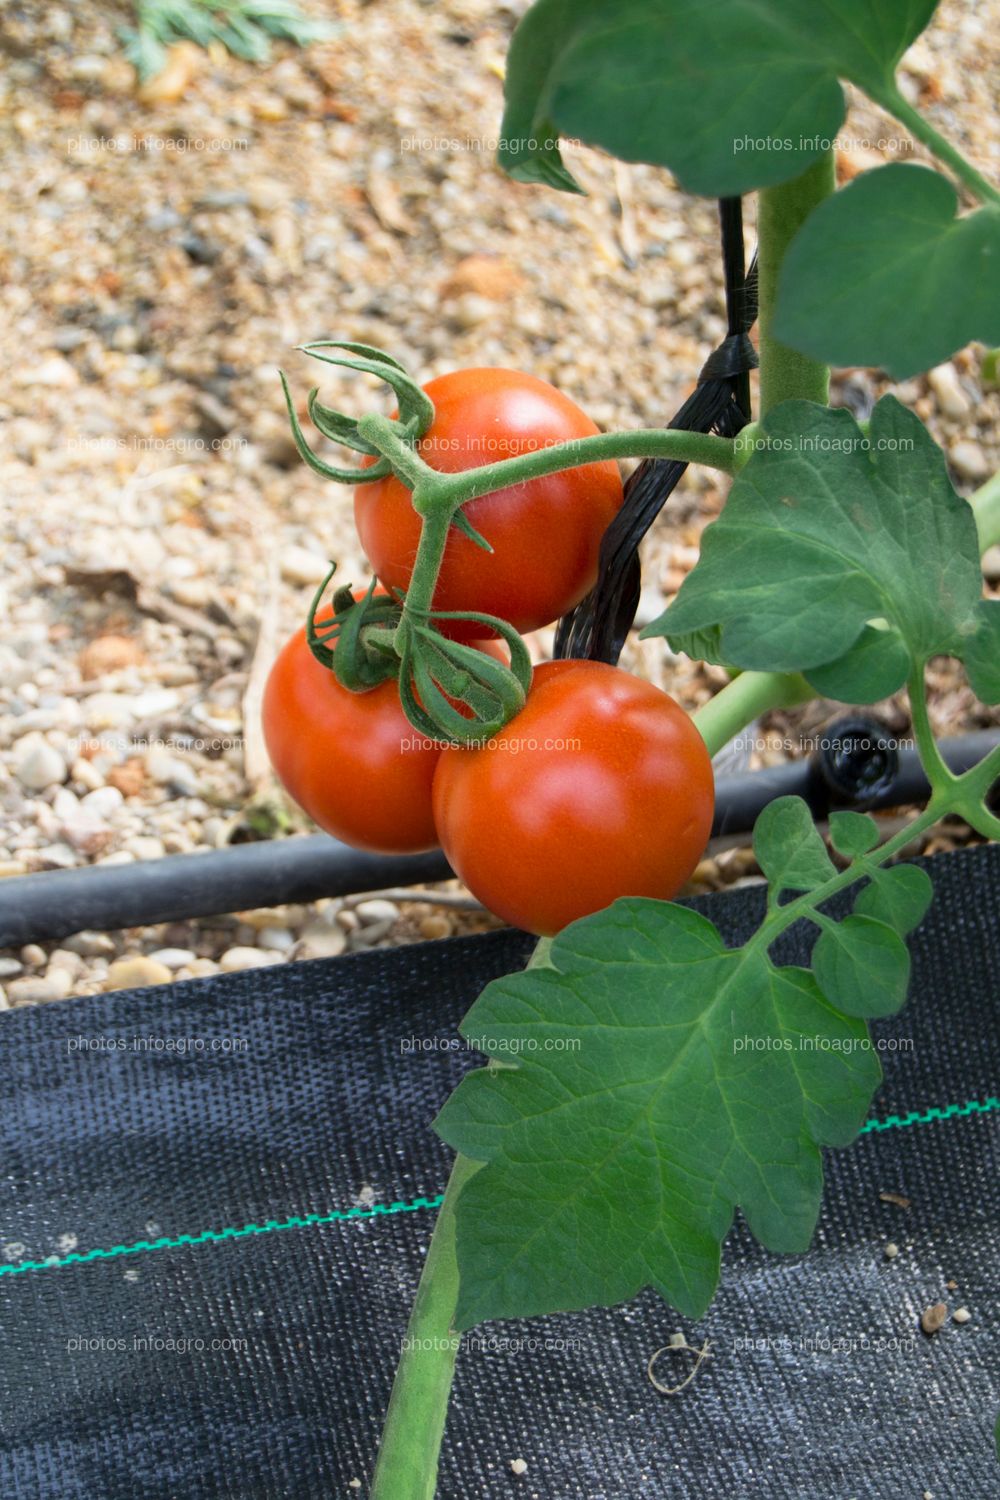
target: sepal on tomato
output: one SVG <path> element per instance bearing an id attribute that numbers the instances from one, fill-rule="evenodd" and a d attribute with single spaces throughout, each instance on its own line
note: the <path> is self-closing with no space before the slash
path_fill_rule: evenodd
<path id="1" fill-rule="evenodd" d="M 307 619 L 306 638 L 309 649 L 318 662 L 333 673 L 343 686 L 353 692 L 366 691 L 395 676 L 399 665 L 392 639 L 401 614 L 401 605 L 394 597 L 374 593 L 378 582 L 373 579 L 364 595 L 357 600 L 348 585 L 337 588 L 333 600 L 333 613 L 318 621 L 317 613 L 328 584 L 336 569 L 336 564 L 332 563 L 314 596 Z"/>
<path id="2" fill-rule="evenodd" d="M 461 746 L 488 740 L 524 707 L 533 674 L 528 650 L 518 632 L 507 622 L 483 613 L 434 611 L 425 622 L 407 623 L 402 643 L 399 681 L 400 699 L 408 719 L 419 730 L 433 739 Z M 441 635 L 433 625 L 435 619 L 461 620 L 482 626 L 483 635 L 498 634 L 510 650 L 510 666 L 474 647 Z"/>

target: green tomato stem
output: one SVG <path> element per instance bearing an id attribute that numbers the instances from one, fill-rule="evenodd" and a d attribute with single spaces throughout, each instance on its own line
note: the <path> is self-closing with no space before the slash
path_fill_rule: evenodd
<path id="1" fill-rule="evenodd" d="M 985 553 L 990 547 L 1000 543 L 1000 471 L 998 471 L 971 495 L 969 502 L 973 509 L 979 534 L 980 552 Z"/>
<path id="2" fill-rule="evenodd" d="M 800 354 L 777 341 L 771 332 L 775 314 L 778 282 L 784 256 L 794 236 L 816 206 L 835 190 L 834 152 L 829 151 L 797 178 L 760 191 L 758 201 L 758 234 L 760 397 L 760 417 L 764 416 L 775 406 L 788 399 L 803 399 L 826 405 L 829 397 L 829 367 Z"/>
<path id="3" fill-rule="evenodd" d="M 779 707 L 788 707 L 813 699 L 815 692 L 802 676 L 796 673 L 775 673 L 748 671 L 741 673 L 692 715 L 692 719 L 713 756 L 728 744 L 744 728 L 763 713 Z"/>
<path id="4" fill-rule="evenodd" d="M 534 479 L 597 462 L 630 458 L 663 458 L 704 465 L 731 474 L 735 466 L 733 439 L 675 429 L 655 429 L 618 433 L 601 433 L 542 448 L 465 471 L 446 473 L 433 469 L 405 442 L 385 417 L 369 414 L 359 419 L 358 430 L 362 437 L 387 458 L 396 472 L 415 492 L 415 506 L 422 515 L 438 507 L 452 512 L 472 499 Z"/>
<path id="5" fill-rule="evenodd" d="M 701 464 L 731 475 L 735 466 L 733 439 L 675 429 L 652 429 L 620 433 L 602 433 L 557 444 L 484 466 L 447 475 L 445 488 L 453 505 L 460 505 L 494 491 L 592 463 L 629 458 L 650 459 L 660 458 Z"/>
<path id="6" fill-rule="evenodd" d="M 439 1454 L 459 1340 L 452 1328 L 459 1283 L 455 1246 L 455 1203 L 464 1184 L 483 1164 L 458 1155 L 455 1160 L 423 1268 L 395 1376 L 369 1500 L 434 1500 Z"/>
<path id="7" fill-rule="evenodd" d="M 938 160 L 947 165 L 976 198 L 983 202 L 1000 206 L 1000 192 L 970 164 L 957 148 L 934 128 L 927 119 L 904 98 L 893 80 L 883 92 L 871 95 L 902 123 L 914 137 L 927 147 Z"/>
<path id="8" fill-rule="evenodd" d="M 908 682 L 908 692 L 914 736 L 922 766 L 934 793 L 946 794 L 959 784 L 960 779 L 947 765 L 938 747 L 929 718 L 923 662 L 913 672 Z"/>
<path id="9" fill-rule="evenodd" d="M 403 620 L 425 613 L 430 610 L 444 552 L 452 522 L 451 510 L 433 509 L 424 514 L 420 538 L 408 589 L 404 599 Z"/>

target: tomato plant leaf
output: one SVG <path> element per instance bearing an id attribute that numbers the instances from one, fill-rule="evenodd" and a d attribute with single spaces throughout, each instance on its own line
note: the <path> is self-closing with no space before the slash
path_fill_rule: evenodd
<path id="1" fill-rule="evenodd" d="M 762 438 L 736 479 L 722 516 L 704 532 L 700 559 L 663 616 L 646 628 L 642 635 L 667 635 L 675 649 L 687 650 L 687 642 L 719 643 L 713 658 L 741 668 L 806 671 L 841 662 L 839 690 L 849 690 L 851 656 L 871 620 L 888 620 L 915 664 L 939 653 L 961 656 L 979 628 L 982 585 L 976 526 L 971 507 L 952 488 L 943 454 L 918 418 L 889 395 L 876 405 L 866 433 L 848 412 L 797 401 L 783 402 L 765 418 Z M 872 674 L 863 659 L 860 670 L 863 686 L 871 688 Z"/>
<path id="2" fill-rule="evenodd" d="M 868 815 L 847 811 L 836 811 L 830 814 L 829 825 L 831 842 L 838 852 L 849 858 L 868 852 L 876 845 L 879 839 L 879 829 L 874 819 Z"/>
<path id="3" fill-rule="evenodd" d="M 910 656 L 897 631 L 866 626 L 849 650 L 836 661 L 812 668 L 805 674 L 810 685 L 824 697 L 857 704 L 874 703 L 891 696 L 906 684 L 910 668 Z"/>
<path id="4" fill-rule="evenodd" d="M 435 1125 L 445 1142 L 486 1165 L 467 1182 L 457 1202 L 457 1248 L 461 1285 L 456 1327 L 466 1328 L 479 1321 L 621 1302 L 649 1284 L 689 1317 L 703 1313 L 717 1284 L 721 1243 L 739 1206 L 759 1240 L 774 1251 L 801 1251 L 807 1246 L 817 1217 L 822 1180 L 820 1146 L 846 1144 L 856 1133 L 881 1073 L 863 1022 L 834 1010 L 807 969 L 774 966 L 760 944 L 730 951 L 709 919 L 675 904 L 630 898 L 566 928 L 553 942 L 545 965 L 492 982 L 467 1016 L 461 1033 L 492 1060 L 490 1066 L 465 1076 Z"/>
<path id="5" fill-rule="evenodd" d="M 881 1017 L 895 1013 L 905 1002 L 910 970 L 909 952 L 899 934 L 886 923 L 867 915 L 853 914 L 840 922 L 826 922 L 812 955 L 813 971 L 822 990 L 838 1008 L 852 1016 Z"/>
<path id="6" fill-rule="evenodd" d="M 508 56 L 500 163 L 517 180 L 576 188 L 559 155 L 558 134 L 601 147 L 626 160 L 667 166 L 687 190 L 712 196 L 734 195 L 799 176 L 836 135 L 846 110 L 841 78 L 884 98 L 900 56 L 929 22 L 937 0 L 839 0 L 835 6 L 811 0 L 625 0 L 536 0 L 516 29 Z"/>
<path id="7" fill-rule="evenodd" d="M 1000 703 L 1000 600 L 992 599 L 978 602 L 975 613 L 975 628 L 966 641 L 964 652 L 964 661 L 971 686 L 979 699 L 986 704 Z"/>
<path id="8" fill-rule="evenodd" d="M 942 362 L 972 340 L 1000 341 L 1000 301 L 996 289 L 1000 251 L 1000 209 L 990 205 L 957 219 L 958 197 L 947 178 L 925 167 L 895 163 L 865 173 L 819 205 L 799 231 L 784 258 L 778 289 L 775 336 L 796 350 L 830 364 L 880 366 L 901 380 Z"/>
<path id="9" fill-rule="evenodd" d="M 811 812 L 803 799 L 792 795 L 776 799 L 766 806 L 759 816 L 754 827 L 753 845 L 758 864 L 770 882 L 774 898 L 783 890 L 806 891 L 815 889 L 833 876 L 835 871 L 822 838 L 816 829 Z"/>
<path id="10" fill-rule="evenodd" d="M 903 936 L 920 924 L 930 905 L 933 898 L 933 885 L 927 873 L 918 866 L 903 864 L 872 871 L 870 883 L 861 890 L 854 904 L 854 914 L 872 917 L 890 926 Z"/>

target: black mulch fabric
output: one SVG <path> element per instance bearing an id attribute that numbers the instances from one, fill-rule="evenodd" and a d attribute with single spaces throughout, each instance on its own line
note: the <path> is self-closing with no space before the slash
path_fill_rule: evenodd
<path id="1" fill-rule="evenodd" d="M 811 1252 L 796 1259 L 768 1256 L 738 1227 L 726 1246 L 721 1294 L 695 1328 L 648 1293 L 628 1306 L 481 1330 L 512 1345 L 463 1350 L 442 1461 L 440 1499 L 660 1500 L 979 1500 L 1000 1494 L 991 1430 L 1000 1404 L 998 1114 L 981 1113 L 864 1134 L 850 1150 L 828 1155 L 828 1194 Z M 0 1016 L 0 1265 L 69 1253 L 101 1248 L 438 1193 L 449 1161 L 427 1124 L 470 1057 L 450 1051 L 401 1053 L 409 1037 L 448 1037 L 484 982 L 523 963 L 530 941 L 510 932 L 45 1006 Z M 366 1490 L 400 1339 L 434 1217 L 429 1209 L 0 1275 L 0 1494 L 19 1500 L 168 1500 L 349 1496 Z M 912 997 L 903 1015 L 876 1028 L 882 1038 L 912 1038 L 913 1050 L 884 1052 L 885 1081 L 872 1110 L 876 1119 L 997 1096 L 1000 848 L 935 859 L 936 903 L 915 941 Z M 659 1396 L 646 1377 L 647 1359 L 679 1327 L 712 1354 L 682 1396 Z M 749 888 L 702 904 L 734 942 L 759 919 L 761 892 Z M 916 1329 L 919 1311 L 942 1298 L 973 1315 L 928 1339 Z M 688 1374 L 690 1356 L 664 1354 L 656 1375 L 670 1385 Z M 244 1038 L 245 1050 L 209 1051 L 210 1039 Z M 161 1050 L 181 1038 L 202 1039 L 204 1050 Z M 910 1197 L 909 1210 L 880 1200 L 883 1189 Z M 156 1038 L 160 1050 L 132 1050 L 135 1038 Z"/>

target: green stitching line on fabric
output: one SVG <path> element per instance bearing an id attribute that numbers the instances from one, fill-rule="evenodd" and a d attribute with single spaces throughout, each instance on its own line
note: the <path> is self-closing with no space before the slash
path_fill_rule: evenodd
<path id="1" fill-rule="evenodd" d="M 218 1242 L 278 1231 L 436 1208 L 442 1204 L 444 1194 L 431 1197 L 421 1196 L 407 1202 L 400 1201 L 334 1212 L 324 1215 L 314 1214 L 219 1230 L 207 1230 L 194 1234 L 94 1249 L 84 1253 L 71 1253 L 62 1257 L 50 1257 L 43 1261 L 27 1261 L 0 1266 L 0 1276 L 50 1269 L 157 1250 Z M 989 1095 L 984 1102 L 970 1101 L 963 1105 L 952 1104 L 942 1108 L 932 1107 L 923 1113 L 911 1112 L 903 1117 L 892 1115 L 883 1120 L 870 1120 L 862 1126 L 858 1135 L 952 1118 L 1000 1111 L 1000 1099 Z"/>
<path id="2" fill-rule="evenodd" d="M 859 1136 L 869 1132 L 905 1127 L 918 1123 L 922 1123 L 979 1113 L 987 1113 L 1000 1110 L 1000 1100 L 990 1095 L 984 1102 L 970 1101 L 963 1105 L 949 1105 L 942 1108 L 931 1107 L 923 1113 L 911 1112 L 904 1117 L 892 1115 L 883 1121 L 870 1120 L 859 1130 Z"/>
<path id="3" fill-rule="evenodd" d="M 177 1248 L 211 1242 L 217 1242 L 289 1229 L 329 1224 L 335 1222 L 439 1207 L 443 1200 L 442 1194 L 433 1197 L 420 1197 L 408 1202 L 397 1202 L 334 1212 L 326 1215 L 312 1214 L 280 1221 L 268 1220 L 261 1224 L 250 1224 L 240 1228 L 230 1227 L 218 1231 L 206 1230 L 194 1235 L 186 1235 L 96 1249 L 83 1253 L 71 1253 L 62 1257 L 50 1257 L 43 1261 L 27 1261 L 0 1267 L 0 1276 L 32 1271 L 54 1269 L 69 1265 L 169 1248 Z"/>

